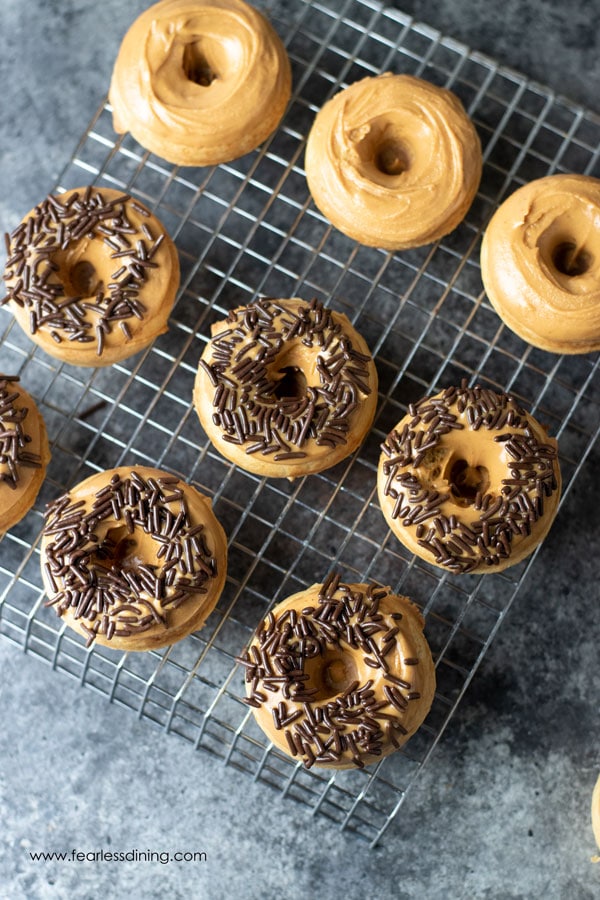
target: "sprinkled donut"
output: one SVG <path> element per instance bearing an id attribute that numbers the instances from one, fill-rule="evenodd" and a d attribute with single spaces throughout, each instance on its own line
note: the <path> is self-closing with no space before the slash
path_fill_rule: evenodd
<path id="1" fill-rule="evenodd" d="M 94 642 L 122 650 L 147 650 L 168 645 L 201 628 L 219 598 L 225 581 L 227 552 L 225 535 L 211 508 L 210 500 L 181 479 L 160 470 L 140 466 L 114 468 L 88 478 L 48 505 L 41 547 L 41 568 L 48 599 L 46 605 L 53 607 L 69 626 L 85 637 L 88 648 Z"/>
<path id="2" fill-rule="evenodd" d="M 285 111 L 291 93 L 291 68 L 284 45 L 270 24 L 260 12 L 241 0 L 161 0 L 142 13 L 125 35 L 114 66 L 109 95 L 113 111 L 113 126 L 118 133 L 130 132 L 143 147 L 172 163 L 189 166 L 214 165 L 238 158 L 261 144 L 276 128 Z"/>
<path id="3" fill-rule="evenodd" d="M 305 764 L 337 769 L 363 767 L 384 758 L 407 741 L 419 727 L 429 711 L 435 691 L 435 674 L 430 650 L 423 633 L 423 619 L 418 610 L 407 598 L 395 595 L 389 589 L 368 584 L 344 584 L 335 573 L 322 584 L 317 584 L 280 602 L 259 626 L 248 648 L 237 661 L 245 668 L 246 702 L 252 708 L 257 722 L 276 747 Z"/>
<path id="4" fill-rule="evenodd" d="M 482 278 L 489 300 L 506 325 L 528 343 L 550 352 L 571 354 L 586 353 L 600 349 L 600 179 L 579 175 L 557 174 L 535 180 L 517 190 L 506 199 L 492 217 L 483 238 L 481 252 Z"/>
<path id="5" fill-rule="evenodd" d="M 501 571 L 527 557 L 547 534 L 557 511 L 561 485 L 556 441 L 548 436 L 544 428 L 511 397 L 479 386 L 469 388 L 463 383 L 460 388 L 452 387 L 409 406 L 409 411 L 383 443 L 378 473 L 378 490 L 381 509 L 391 530 L 411 552 L 455 574 Z"/>
<path id="6" fill-rule="evenodd" d="M 431 243 L 453 230 L 464 217 L 476 194 L 482 171 L 481 147 L 477 132 L 458 98 L 448 90 L 409 75 L 387 74 L 364 78 L 338 93 L 322 107 L 316 117 L 307 141 L 305 167 L 310 192 L 317 207 L 344 234 L 363 244 L 391 250 L 402 250 Z"/>
<path id="7" fill-rule="evenodd" d="M 249 306 L 236 309 L 226 319 L 212 326 L 212 336 L 200 360 L 194 391 L 194 404 L 203 427 L 212 442 L 224 456 L 246 470 L 265 476 L 293 478 L 333 466 L 358 448 L 373 421 L 377 399 L 377 372 L 366 344 L 344 315 L 327 309 L 320 302 L 292 299 L 262 299 Z"/>
<path id="8" fill-rule="evenodd" d="M 0 536 L 21 520 L 33 505 L 43 481 L 50 456 L 45 424 L 32 397 L 21 387 L 17 376 L 0 375 Z"/>
<path id="9" fill-rule="evenodd" d="M 156 217 L 140 202 L 119 191 L 88 186 L 47 198 L 27 214 L 11 235 L 6 235 L 7 261 L 4 275 L 8 295 L 0 302 L 9 305 L 21 327 L 50 355 L 77 366 L 106 366 L 137 353 L 165 331 L 179 283 L 179 263 L 175 246 Z"/>

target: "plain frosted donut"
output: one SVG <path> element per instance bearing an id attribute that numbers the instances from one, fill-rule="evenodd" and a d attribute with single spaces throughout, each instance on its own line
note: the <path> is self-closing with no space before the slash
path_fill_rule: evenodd
<path id="1" fill-rule="evenodd" d="M 20 386 L 18 376 L 0 375 L 0 536 L 22 519 L 33 505 L 43 482 L 50 456 L 45 424 L 33 398 Z"/>
<path id="2" fill-rule="evenodd" d="M 409 406 L 409 411 L 383 443 L 378 473 L 378 490 L 381 509 L 392 532 L 414 554 L 455 574 L 500 571 L 526 558 L 545 537 L 556 515 L 561 485 L 556 440 L 549 438 L 544 428 L 510 396 L 477 386 L 471 387 L 450 388 Z"/>
<path id="3" fill-rule="evenodd" d="M 113 126 L 118 133 L 130 132 L 143 147 L 172 163 L 190 166 L 213 165 L 238 158 L 258 146 L 275 130 L 287 106 L 291 89 L 291 71 L 287 53 L 277 34 L 262 14 L 241 0 L 162 0 L 141 14 L 124 36 L 114 68 L 109 95 L 113 111 Z"/>
<path id="4" fill-rule="evenodd" d="M 88 647 L 94 642 L 122 650 L 146 650 L 166 646 L 201 628 L 220 596 L 226 578 L 227 540 L 207 497 L 177 477 L 160 470 L 142 466 L 121 467 L 94 474 L 48 505 L 41 546 L 41 569 L 49 605 L 72 628 L 84 637 Z"/>
<path id="5" fill-rule="evenodd" d="M 311 194 L 318 208 L 339 230 L 360 243 L 391 250 L 400 250 L 431 243 L 454 229 L 466 214 L 478 188 L 482 166 L 480 142 L 476 131 L 457 97 L 447 90 L 413 76 L 385 74 L 360 80 L 335 95 L 317 114 L 308 138 L 305 161 L 306 174 Z"/>
<path id="6" fill-rule="evenodd" d="M 27 214 L 7 240 L 8 254 L 4 277 L 8 292 L 2 303 L 8 303 L 19 325 L 48 354 L 76 366 L 107 366 L 137 353 L 165 331 L 179 284 L 179 262 L 175 246 L 160 222 L 143 204 L 120 191 L 88 186 L 47 198 Z"/>
<path id="7" fill-rule="evenodd" d="M 212 325 L 212 335 L 202 355 L 198 369 L 194 392 L 194 404 L 202 425 L 213 444 L 225 457 L 244 469 L 264 476 L 293 478 L 329 468 L 348 456 L 358 447 L 372 424 L 377 402 L 377 373 L 367 345 L 343 314 L 328 309 L 315 300 L 309 302 L 298 298 L 268 299 L 232 311 L 228 318 Z"/>
<path id="8" fill-rule="evenodd" d="M 592 797 L 591 812 L 592 824 L 593 832 L 597 846 L 600 850 L 600 775 L 599 775 L 594 788 Z M 600 857 L 599 857 L 594 861 L 600 861 Z"/>
<path id="9" fill-rule="evenodd" d="M 550 352 L 571 354 L 584 353 L 600 349 L 600 180 L 588 176 L 560 174 L 538 179 L 518 189 L 504 201 L 492 218 L 484 235 L 481 251 L 482 278 L 489 300 L 508 327 L 530 344 Z"/>
<path id="10" fill-rule="evenodd" d="M 237 660 L 245 667 L 246 701 L 266 735 L 281 751 L 303 762 L 309 769 L 312 765 L 338 769 L 361 767 L 382 759 L 405 743 L 418 729 L 430 709 L 435 690 L 435 673 L 429 646 L 423 634 L 423 619 L 417 607 L 406 598 L 393 594 L 390 589 L 367 584 L 344 584 L 338 575 L 332 575 L 322 584 L 317 584 L 280 602 L 260 625 L 246 652 Z"/>

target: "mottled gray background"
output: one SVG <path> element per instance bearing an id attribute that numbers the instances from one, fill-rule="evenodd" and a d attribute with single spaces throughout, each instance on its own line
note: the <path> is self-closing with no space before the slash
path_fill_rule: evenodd
<path id="1" fill-rule="evenodd" d="M 591 790 L 600 767 L 598 707 L 598 540 L 600 517 L 597 496 L 600 447 L 595 447 L 518 598 L 418 786 L 381 847 L 373 851 L 320 818 L 177 739 L 158 731 L 0 639 L 0 898 L 11 898 L 225 898 L 376 897 L 383 898 L 592 898 L 600 896 L 600 868 L 588 861 L 594 849 L 589 817 Z M 0 149 L 0 226 L 8 230 L 47 192 L 107 88 L 114 56 L 127 25 L 147 4 L 141 0 L 2 0 L 0 38 Z M 485 0 L 409 0 L 392 4 L 588 107 L 600 111 L 599 9 L 596 0 L 537 0 L 490 3 Z M 119 863 L 30 863 L 27 849 L 203 850 L 208 861 L 175 865 Z M 590 552 L 582 533 L 593 534 L 595 554 Z"/>

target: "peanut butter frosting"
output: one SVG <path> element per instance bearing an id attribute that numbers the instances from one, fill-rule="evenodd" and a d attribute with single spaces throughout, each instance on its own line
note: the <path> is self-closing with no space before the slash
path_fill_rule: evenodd
<path id="1" fill-rule="evenodd" d="M 245 669 L 246 702 L 253 710 L 257 723 L 277 748 L 306 765 L 336 769 L 359 768 L 378 761 L 404 744 L 417 730 L 429 712 L 435 691 L 435 673 L 430 650 L 423 633 L 423 619 L 417 607 L 407 598 L 393 594 L 389 588 L 366 584 L 342 584 L 339 574 L 331 574 L 323 584 L 316 584 L 287 598 L 275 607 L 259 627 L 248 649 L 238 660 Z"/>
<path id="2" fill-rule="evenodd" d="M 50 455 L 45 425 L 33 398 L 20 386 L 18 376 L 0 375 L 0 536 L 21 520 L 33 505 L 43 482 Z"/>
<path id="3" fill-rule="evenodd" d="M 313 199 L 320 210 L 342 232 L 363 244 L 392 250 L 405 249 L 430 243 L 448 233 L 462 220 L 474 197 L 480 180 L 482 166 L 480 142 L 476 131 L 457 97 L 450 92 L 413 76 L 386 73 L 356 82 L 333 97 L 318 113 L 308 138 L 305 162 L 306 174 Z"/>
<path id="4" fill-rule="evenodd" d="M 94 642 L 122 650 L 144 650 L 167 646 L 201 627 L 219 599 L 226 577 L 227 547 L 225 534 L 212 510 L 210 500 L 193 487 L 167 472 L 143 466 L 120 467 L 90 476 L 48 506 L 41 544 L 41 569 L 49 605 L 72 628 L 84 637 L 88 647 Z"/>
<path id="5" fill-rule="evenodd" d="M 129 131 L 143 147 L 172 163 L 190 166 L 208 166 L 238 158 L 261 144 L 277 126 L 287 106 L 291 89 L 291 71 L 288 57 L 280 38 L 263 15 L 241 0 L 163 0 L 149 8 L 134 22 L 123 39 L 115 64 L 109 94 L 115 130 L 120 133 Z"/>
<path id="6" fill-rule="evenodd" d="M 321 471 L 336 464 L 356 450 L 372 424 L 377 404 L 377 371 L 367 345 L 344 314 L 326 308 L 317 300 L 263 298 L 253 304 L 233 310 L 227 318 L 212 325 L 212 335 L 200 360 L 194 390 L 194 404 L 202 426 L 215 447 L 227 458 L 246 470 L 265 476 L 293 478 Z"/>
<path id="7" fill-rule="evenodd" d="M 481 252 L 482 279 L 490 301 L 504 322 L 523 339 L 537 347 L 551 352 L 572 354 L 589 352 L 600 348 L 600 180 L 588 176 L 559 174 L 538 179 L 518 189 L 501 205 L 492 218 L 484 235 Z"/>
<path id="8" fill-rule="evenodd" d="M 7 235 L 8 258 L 4 275 L 8 293 L 1 302 L 9 305 L 19 325 L 47 353 L 70 364 L 80 366 L 106 366 L 137 353 L 165 331 L 179 284 L 179 263 L 176 249 L 160 222 L 142 203 L 119 191 L 88 186 L 47 198 L 27 214 L 11 235 Z"/>
<path id="9" fill-rule="evenodd" d="M 393 533 L 412 553 L 455 574 L 500 571 L 525 559 L 546 536 L 557 512 L 561 483 L 556 441 L 548 436 L 545 429 L 510 396 L 478 386 L 470 388 L 463 384 L 460 388 L 452 387 L 409 406 L 409 411 L 383 443 L 378 472 L 378 491 L 382 512 Z"/>

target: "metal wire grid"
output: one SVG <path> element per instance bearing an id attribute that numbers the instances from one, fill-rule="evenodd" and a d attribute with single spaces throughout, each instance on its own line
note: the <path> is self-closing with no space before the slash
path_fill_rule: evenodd
<path id="1" fill-rule="evenodd" d="M 529 560 L 499 575 L 452 577 L 410 556 L 387 530 L 375 496 L 375 477 L 380 442 L 414 399 L 464 378 L 515 393 L 559 438 L 566 496 L 600 430 L 599 354 L 567 358 L 534 350 L 503 327 L 482 292 L 478 260 L 481 233 L 498 201 L 522 183 L 550 172 L 579 171 L 599 175 L 600 119 L 425 26 L 369 0 L 280 0 L 267 8 L 272 21 L 285 40 L 293 64 L 295 95 L 281 127 L 262 149 L 216 169 L 178 169 L 143 151 L 129 136 L 115 140 L 109 106 L 102 104 L 59 181 L 60 190 L 91 182 L 127 190 L 153 208 L 177 241 L 182 268 L 182 286 L 168 331 L 149 350 L 111 368 L 93 371 L 62 365 L 32 345 L 5 310 L 0 310 L 2 371 L 19 373 L 25 386 L 36 396 L 52 437 L 53 459 L 36 508 L 3 539 L 0 554 L 0 634 L 146 719 L 208 751 L 375 843 L 390 824 L 435 746 L 533 562 Z M 427 616 L 427 635 L 436 660 L 438 687 L 431 714 L 407 747 L 365 772 L 307 771 L 269 746 L 243 703 L 242 675 L 234 660 L 271 604 L 323 577 L 334 567 L 349 581 L 372 578 L 414 598 Z M 43 605 L 38 542 L 44 504 L 83 477 L 107 467 L 138 463 L 162 466 L 180 474 L 210 494 L 230 541 L 228 581 L 219 605 L 202 631 L 164 651 L 128 655 L 98 647 L 90 650 Z M 316 297 L 348 315 L 374 350 L 380 378 L 379 408 L 373 431 L 355 457 L 324 473 L 291 483 L 257 478 L 230 465 L 209 445 L 190 406 L 195 370 L 212 322 L 260 295 Z M 387 69 L 415 74 L 451 88 L 463 100 L 481 135 L 485 162 L 481 190 L 463 224 L 438 244 L 396 255 L 360 247 L 333 230 L 310 201 L 302 167 L 303 143 L 317 108 L 343 85 Z"/>

